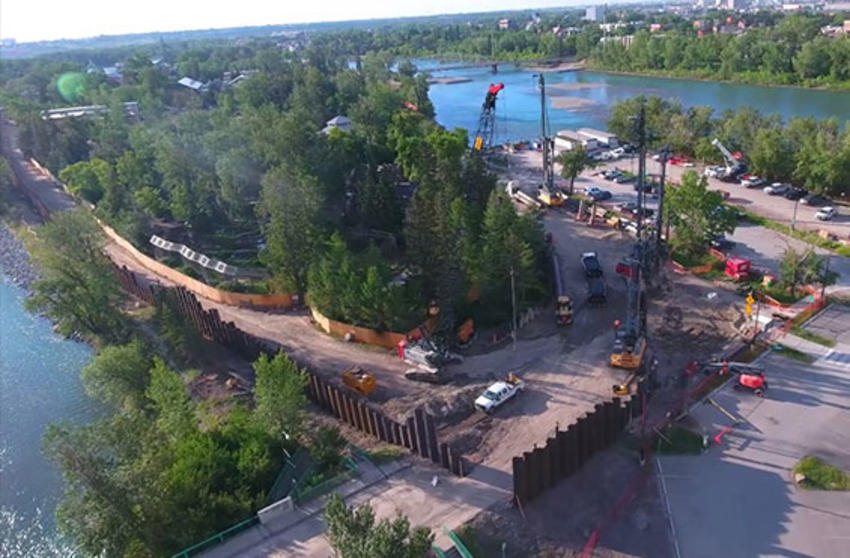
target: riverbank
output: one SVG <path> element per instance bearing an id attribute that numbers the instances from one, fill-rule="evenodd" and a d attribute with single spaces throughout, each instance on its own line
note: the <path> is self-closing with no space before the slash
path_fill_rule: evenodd
<path id="1" fill-rule="evenodd" d="M 38 279 L 38 274 L 33 267 L 25 247 L 5 222 L 0 221 L 0 271 L 10 282 L 28 292 L 33 282 Z"/>
<path id="2" fill-rule="evenodd" d="M 651 77 L 681 81 L 691 81 L 715 83 L 746 85 L 773 88 L 781 88 L 812 91 L 850 92 L 850 81 L 832 85 L 816 85 L 786 84 L 771 82 L 765 82 L 753 79 L 738 78 L 724 79 L 714 76 L 707 76 L 700 72 L 687 72 L 683 73 L 665 70 L 654 70 L 632 71 L 606 69 L 591 64 L 586 66 L 584 70 L 605 74 L 638 77 Z"/>

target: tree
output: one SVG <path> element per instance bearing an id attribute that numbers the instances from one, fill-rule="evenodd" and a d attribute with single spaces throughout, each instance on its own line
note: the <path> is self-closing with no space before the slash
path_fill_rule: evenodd
<path id="1" fill-rule="evenodd" d="M 578 145 L 572 149 L 562 152 L 554 161 L 562 165 L 561 176 L 569 180 L 569 193 L 573 195 L 574 189 L 574 180 L 580 173 L 587 169 L 595 167 L 597 163 L 596 160 L 589 156 L 583 145 Z"/>
<path id="2" fill-rule="evenodd" d="M 765 128 L 757 131 L 752 146 L 747 152 L 752 173 L 770 180 L 785 180 L 789 178 L 793 170 L 794 156 L 794 149 L 780 128 Z"/>
<path id="3" fill-rule="evenodd" d="M 285 440 L 296 439 L 301 433 L 307 401 L 306 394 L 307 377 L 285 353 L 281 352 L 271 359 L 264 353 L 252 364 L 256 375 L 254 394 L 256 416 L 282 444 Z"/>
<path id="4" fill-rule="evenodd" d="M 411 531 L 409 520 L 404 516 L 399 515 L 393 520 L 384 519 L 376 524 L 374 512 L 367 503 L 355 508 L 348 508 L 340 495 L 334 494 L 328 499 L 324 514 L 329 541 L 341 558 L 421 558 L 428 552 L 434 539 L 434 535 L 429 528 L 417 527 Z"/>
<path id="5" fill-rule="evenodd" d="M 141 408 L 145 400 L 145 393 L 150 377 L 151 360 L 141 342 L 136 340 L 124 345 L 108 346 L 99 351 L 91 362 L 81 370 L 81 377 L 87 394 L 91 397 L 118 409 L 125 407 L 134 408 Z"/>
<path id="6" fill-rule="evenodd" d="M 346 441 L 336 426 L 321 426 L 313 436 L 311 441 L 310 452 L 311 457 L 317 461 L 325 471 L 332 471 L 338 468 L 342 461 L 343 456 L 342 451 L 346 445 Z"/>
<path id="7" fill-rule="evenodd" d="M 146 395 L 150 402 L 157 417 L 156 422 L 157 427 L 161 434 L 171 440 L 179 440 L 195 430 L 197 421 L 194 404 L 190 398 L 185 384 L 181 377 L 174 371 L 170 369 L 160 357 L 155 357 L 153 366 L 150 372 L 150 382 L 146 390 Z"/>
<path id="8" fill-rule="evenodd" d="M 30 242 L 30 252 L 41 273 L 42 278 L 33 284 L 33 296 L 27 300 L 27 307 L 44 313 L 56 323 L 58 331 L 64 335 L 83 332 L 99 336 L 110 341 L 119 341 L 125 336 L 124 319 L 119 309 L 123 294 L 115 278 L 112 265 L 103 253 L 104 240 L 101 232 L 89 214 L 83 209 L 54 214 L 52 220 L 38 228 L 36 234 Z"/>
<path id="9" fill-rule="evenodd" d="M 816 255 L 811 247 L 802 250 L 798 250 L 789 245 L 784 251 L 779 265 L 780 281 L 788 290 L 790 294 L 794 294 L 798 286 L 815 283 L 824 280 L 824 270 L 826 262 L 826 257 Z"/>
<path id="10" fill-rule="evenodd" d="M 261 226 L 267 240 L 267 245 L 261 256 L 262 260 L 279 276 L 300 294 L 306 293 L 308 269 L 317 261 L 323 240 L 320 222 L 320 214 L 322 203 L 318 183 L 313 177 L 302 175 L 292 175 L 280 166 L 267 173 L 262 182 L 262 190 L 261 213 L 269 219 Z"/>
<path id="11" fill-rule="evenodd" d="M 671 244 L 674 251 L 686 258 L 696 258 L 706 253 L 709 241 L 718 234 L 734 232 L 736 221 L 735 214 L 724 207 L 721 192 L 707 190 L 707 179 L 698 175 L 691 170 L 682 175 L 682 182 L 679 187 L 667 189 L 664 212 L 675 228 Z"/>

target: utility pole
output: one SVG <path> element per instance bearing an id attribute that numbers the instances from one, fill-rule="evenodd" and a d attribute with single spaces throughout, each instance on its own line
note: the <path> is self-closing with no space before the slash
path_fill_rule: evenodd
<path id="1" fill-rule="evenodd" d="M 644 196 L 646 145 L 645 114 L 645 106 L 642 102 L 635 123 L 635 131 L 638 141 L 638 172 L 637 181 L 638 199 L 637 203 L 638 207 L 637 224 L 637 240 L 639 244 L 642 239 L 644 212 Z"/>
<path id="2" fill-rule="evenodd" d="M 549 137 L 546 101 L 545 84 L 545 79 L 543 73 L 538 74 L 538 83 L 540 90 L 540 108 L 541 114 L 540 118 L 541 126 L 541 144 L 543 160 L 543 183 L 545 188 L 551 193 L 554 189 L 554 162 L 553 143 Z"/>
<path id="3" fill-rule="evenodd" d="M 513 331 L 512 335 L 513 341 L 513 351 L 516 351 L 517 331 L 516 301 L 515 290 L 515 270 L 512 265 L 510 272 L 511 289 L 512 311 L 512 323 Z"/>
<path id="4" fill-rule="evenodd" d="M 659 198 L 656 223 L 656 249 L 660 256 L 662 241 L 662 236 L 664 200 L 664 196 L 666 184 L 666 165 L 670 150 L 670 145 L 665 145 L 660 152 L 661 172 L 659 188 Z M 664 237 L 666 241 L 669 234 L 669 229 Z"/>
<path id="5" fill-rule="evenodd" d="M 827 258 L 825 267 L 822 280 L 822 286 L 820 298 L 823 300 L 825 295 L 826 282 L 829 272 L 829 267 L 831 260 L 831 252 L 827 254 Z"/>

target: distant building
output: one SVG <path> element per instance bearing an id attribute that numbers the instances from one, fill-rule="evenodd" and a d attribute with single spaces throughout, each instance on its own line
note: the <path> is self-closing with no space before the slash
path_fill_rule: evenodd
<path id="1" fill-rule="evenodd" d="M 843 29 L 845 33 L 850 34 L 850 20 L 844 20 L 843 23 Z"/>
<path id="2" fill-rule="evenodd" d="M 725 4 L 726 9 L 733 10 L 738 10 L 744 8 L 744 4 L 743 0 L 725 0 L 724 4 Z"/>
<path id="3" fill-rule="evenodd" d="M 507 18 L 503 18 L 499 20 L 498 24 L 498 28 L 501 30 L 506 30 L 513 29 L 514 27 L 514 23 L 511 19 Z"/>
<path id="4" fill-rule="evenodd" d="M 658 32 L 662 30 L 662 25 L 659 23 L 652 23 L 649 28 L 650 33 Z"/>
<path id="5" fill-rule="evenodd" d="M 350 131 L 351 127 L 351 122 L 349 118 L 343 115 L 339 115 L 326 122 L 326 127 L 321 130 L 321 133 L 328 135 L 332 129 L 338 129 L 344 132 Z"/>
<path id="6" fill-rule="evenodd" d="M 600 43 L 613 42 L 619 43 L 626 47 L 630 47 L 634 40 L 634 35 L 626 35 L 624 36 L 613 36 L 603 37 L 600 39 Z"/>
<path id="7" fill-rule="evenodd" d="M 617 29 L 624 28 L 628 24 L 621 22 L 614 23 L 603 23 L 599 24 L 599 28 L 606 33 L 610 33 Z"/>
<path id="8" fill-rule="evenodd" d="M 591 6 L 586 8 L 585 16 L 584 19 L 589 21 L 600 22 L 604 21 L 606 17 L 606 5 L 597 5 L 595 6 Z"/>
<path id="9" fill-rule="evenodd" d="M 16 46 L 16 40 L 13 38 L 2 38 L 4 39 L 0 39 L 0 48 L 12 48 Z"/>
<path id="10" fill-rule="evenodd" d="M 598 143 L 596 139 L 583 135 L 575 131 L 566 129 L 558 131 L 555 137 L 555 152 L 559 153 L 572 150 L 579 146 L 583 146 L 585 150 L 592 151 L 598 149 Z"/>
<path id="11" fill-rule="evenodd" d="M 184 77 L 176 82 L 180 85 L 190 89 L 197 92 L 205 92 L 208 88 L 208 86 L 202 82 L 193 79 L 189 77 Z"/>
<path id="12" fill-rule="evenodd" d="M 579 136 L 587 139 L 596 141 L 600 147 L 615 148 L 619 145 L 618 138 L 616 135 L 608 132 L 590 128 L 580 128 L 577 132 Z"/>

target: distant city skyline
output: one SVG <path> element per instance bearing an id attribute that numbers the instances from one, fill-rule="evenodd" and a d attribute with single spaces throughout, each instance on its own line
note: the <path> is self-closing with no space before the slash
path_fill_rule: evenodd
<path id="1" fill-rule="evenodd" d="M 87 38 L 102 35 L 112 35 L 265 25 L 289 24 L 422 16 L 543 8 L 566 7 L 593 3 L 585 0 L 467 0 L 461 3 L 451 0 L 423 0 L 416 2 L 400 2 L 396 0 L 368 0 L 364 2 L 352 2 L 348 0 L 326 0 L 322 2 L 247 0 L 232 2 L 213 0 L 205 2 L 152 0 L 131 3 L 118 0 L 81 0 L 59 3 L 54 0 L 3 0 L 0 4 L 0 38 L 14 39 L 18 42 Z"/>

